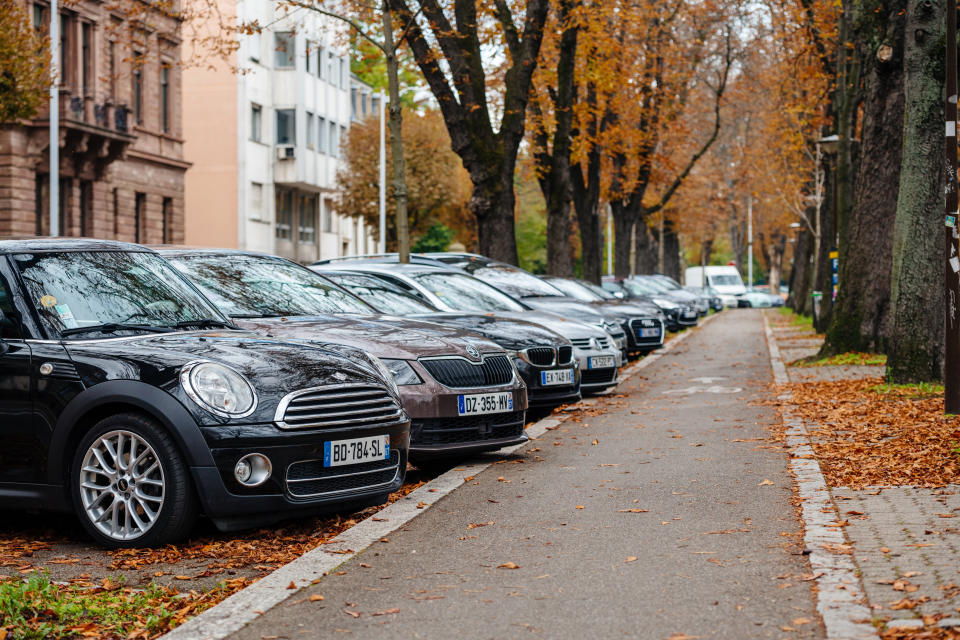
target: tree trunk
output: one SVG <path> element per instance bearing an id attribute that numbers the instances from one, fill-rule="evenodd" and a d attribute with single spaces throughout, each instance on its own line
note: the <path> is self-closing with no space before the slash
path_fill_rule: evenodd
<path id="1" fill-rule="evenodd" d="M 836 189 L 834 185 L 836 174 L 833 167 L 828 163 L 824 165 L 826 186 L 818 223 L 819 243 L 814 242 L 820 250 L 815 252 L 812 276 L 813 291 L 821 293 L 818 313 L 816 306 L 812 305 L 814 329 L 819 333 L 825 332 L 830 320 L 832 308 L 832 280 L 830 252 L 833 247 L 836 232 L 834 224 L 835 198 Z"/>
<path id="2" fill-rule="evenodd" d="M 399 79 L 399 66 L 392 28 L 392 17 L 388 3 L 384 0 L 382 11 L 385 55 L 388 80 L 389 99 L 389 112 L 388 125 L 390 133 L 391 161 L 393 172 L 392 188 L 395 205 L 395 225 L 397 236 L 399 263 L 409 263 L 410 246 L 408 208 L 408 197 L 405 178 L 405 168 L 402 132 L 402 105 L 400 100 Z"/>
<path id="3" fill-rule="evenodd" d="M 806 227 L 802 227 L 798 235 L 797 246 L 795 250 L 788 304 L 798 315 L 809 315 L 810 299 L 810 286 L 812 266 L 812 260 L 815 243 L 814 234 Z"/>
<path id="4" fill-rule="evenodd" d="M 870 3 L 866 4 L 856 32 L 865 66 L 863 119 L 860 165 L 855 184 L 853 208 L 845 232 L 841 232 L 838 296 L 821 354 L 829 355 L 851 351 L 886 351 L 889 328 L 893 233 L 895 222 L 900 175 L 902 139 L 889 133 L 904 130 L 903 59 L 906 0 L 884 0 L 875 7 Z"/>
<path id="5" fill-rule="evenodd" d="M 940 380 L 943 375 L 944 323 L 944 252 L 943 213 L 945 206 L 943 144 L 943 83 L 944 3 L 938 0 L 907 0 L 904 63 L 904 139 L 894 235 L 891 302 L 893 311 L 891 336 L 886 375 L 889 382 L 900 383 Z"/>
<path id="6" fill-rule="evenodd" d="M 659 242 L 652 234 L 646 221 L 642 219 L 638 219 L 635 231 L 635 273 L 641 275 L 647 275 L 657 273 L 658 268 L 659 248 Z"/>
<path id="7" fill-rule="evenodd" d="M 738 210 L 735 204 L 729 202 L 729 229 L 731 249 L 737 269 L 743 276 L 744 272 L 743 260 L 746 250 L 746 225 L 745 221 L 739 219 Z"/>
<path id="8" fill-rule="evenodd" d="M 782 277 L 782 268 L 783 258 L 786 247 L 786 234 L 780 233 L 773 238 L 767 252 L 769 256 L 767 268 L 768 272 L 768 282 L 770 294 L 779 295 Z"/>
<path id="9" fill-rule="evenodd" d="M 678 236 L 674 228 L 671 220 L 665 219 L 662 225 L 663 230 L 662 235 L 659 239 L 660 245 L 659 249 L 660 253 L 663 257 L 662 262 L 662 268 L 660 272 L 678 281 L 681 281 L 680 245 Z"/>
<path id="10" fill-rule="evenodd" d="M 630 276 L 630 259 L 632 231 L 637 217 L 635 211 L 629 211 L 627 206 L 620 199 L 611 203 L 611 209 L 613 217 L 614 235 L 614 270 L 616 279 L 623 279 Z"/>
<path id="11" fill-rule="evenodd" d="M 473 193 L 469 202 L 469 207 L 477 220 L 479 252 L 483 255 L 510 264 L 517 264 L 517 253 L 514 228 L 514 215 L 515 195 L 513 185 L 513 163 L 509 162 L 509 167 L 501 169 L 499 175 L 494 175 L 485 180 L 475 179 Z"/>

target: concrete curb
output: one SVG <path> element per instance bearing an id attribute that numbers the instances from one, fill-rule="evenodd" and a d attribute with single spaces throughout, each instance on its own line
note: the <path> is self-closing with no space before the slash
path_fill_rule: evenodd
<path id="1" fill-rule="evenodd" d="M 296 594 L 302 589 L 360 553 L 380 539 L 388 536 L 408 523 L 442 498 L 494 464 L 496 459 L 462 465 L 441 475 L 370 517 L 344 531 L 340 535 L 276 570 L 164 635 L 164 640 L 220 640 L 240 629 L 266 611 Z M 618 385 L 623 383 L 634 374 L 672 350 L 695 331 L 688 331 L 669 342 L 657 352 L 647 356 L 627 369 L 621 376 Z M 549 416 L 531 425 L 525 431 L 532 440 L 560 425 L 563 420 Z M 510 454 L 524 447 L 526 443 L 498 450 L 502 454 Z M 716 314 L 702 320 L 697 326 L 702 326 L 713 318 Z"/>
<path id="2" fill-rule="evenodd" d="M 786 408 L 782 413 L 790 456 L 789 466 L 797 484 L 798 494 L 802 501 L 802 518 L 804 526 L 804 539 L 817 587 L 817 608 L 823 620 L 828 640 L 863 640 L 879 638 L 878 630 L 873 626 L 871 610 L 865 603 L 866 595 L 846 537 L 842 527 L 832 526 L 841 519 L 813 451 L 808 432 L 802 420 Z M 774 379 L 777 385 L 787 384 L 789 380 L 770 323 L 764 313 L 764 326 Z M 780 401 L 790 401 L 790 393 L 777 396 Z"/>

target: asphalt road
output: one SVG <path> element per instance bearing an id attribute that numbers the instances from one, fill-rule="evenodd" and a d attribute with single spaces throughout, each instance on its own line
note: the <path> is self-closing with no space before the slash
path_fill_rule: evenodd
<path id="1" fill-rule="evenodd" d="M 760 312 L 730 309 L 638 374 L 577 421 L 569 421 L 438 502 L 398 532 L 341 566 L 338 571 L 259 617 L 234 637 L 255 640 L 266 637 L 433 638 L 594 637 L 823 638 L 812 597 L 809 566 L 802 552 L 784 448 L 770 439 L 775 410 L 753 402 L 769 397 L 771 377 Z M 510 562 L 520 568 L 500 568 Z"/>

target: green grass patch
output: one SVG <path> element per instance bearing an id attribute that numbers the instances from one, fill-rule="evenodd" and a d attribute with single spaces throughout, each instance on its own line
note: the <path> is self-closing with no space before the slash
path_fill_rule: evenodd
<path id="1" fill-rule="evenodd" d="M 791 366 L 804 367 L 835 366 L 886 366 L 886 355 L 882 354 L 878 354 L 857 352 L 848 352 L 824 358 L 818 358 L 815 356 L 801 359 L 792 363 Z"/>
<path id="2" fill-rule="evenodd" d="M 793 326 L 809 328 L 812 330 L 813 326 L 813 320 L 812 316 L 807 316 L 796 314 L 793 310 L 788 307 L 778 307 L 777 312 L 781 315 L 790 318 L 790 324 Z"/>
<path id="3" fill-rule="evenodd" d="M 0 636 L 8 640 L 30 640 L 48 638 L 102 637 L 107 638 L 152 638 L 181 623 L 186 615 L 194 615 L 219 600 L 217 593 L 221 586 L 203 594 L 190 593 L 201 602 L 180 598 L 176 590 L 152 584 L 140 589 L 132 589 L 106 578 L 100 585 L 57 584 L 51 581 L 47 573 L 36 572 L 25 577 L 0 580 Z"/>
<path id="4" fill-rule="evenodd" d="M 935 383 L 923 382 L 922 383 L 906 384 L 892 384 L 884 383 L 871 387 L 870 391 L 882 395 L 918 399 L 941 396 L 944 394 L 944 385 Z"/>

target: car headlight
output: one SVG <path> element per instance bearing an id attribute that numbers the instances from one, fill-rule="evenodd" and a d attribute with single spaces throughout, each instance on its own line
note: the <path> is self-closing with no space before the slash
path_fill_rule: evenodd
<path id="1" fill-rule="evenodd" d="M 243 375 L 231 368 L 215 362 L 200 361 L 186 364 L 181 371 L 180 382 L 188 396 L 196 403 L 207 411 L 219 416 L 229 418 L 237 418 L 247 416 L 253 412 L 257 404 L 257 398 L 252 386 Z"/>
<path id="2" fill-rule="evenodd" d="M 672 301 L 662 298 L 652 298 L 654 303 L 662 308 L 669 309 L 675 309 L 679 306 Z"/>
<path id="3" fill-rule="evenodd" d="M 392 378 L 398 386 L 422 384 L 422 380 L 406 360 L 383 359 L 382 362 L 386 369 L 390 374 Z"/>

